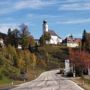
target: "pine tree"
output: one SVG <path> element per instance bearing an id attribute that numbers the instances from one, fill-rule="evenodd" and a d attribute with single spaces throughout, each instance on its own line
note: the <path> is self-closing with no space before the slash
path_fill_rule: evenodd
<path id="1" fill-rule="evenodd" d="M 87 33 L 85 29 L 84 29 L 82 37 L 82 49 L 85 50 L 86 48 L 86 43 Z"/>

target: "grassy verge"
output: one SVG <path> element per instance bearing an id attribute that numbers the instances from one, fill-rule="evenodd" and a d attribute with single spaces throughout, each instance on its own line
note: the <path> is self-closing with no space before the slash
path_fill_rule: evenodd
<path id="1" fill-rule="evenodd" d="M 17 81 L 19 80 L 15 81 L 10 79 L 6 77 L 3 77 L 0 81 L 0 89 L 6 88 L 10 88 L 14 86 L 15 85 L 22 83 L 24 82 L 22 81 Z M 12 82 L 13 82 L 13 83 L 12 84 Z"/>
<path id="2" fill-rule="evenodd" d="M 77 78 L 72 79 L 73 81 L 86 90 L 90 90 L 90 79 L 89 79 L 82 77 L 77 77 L 79 78 L 75 77 Z"/>
<path id="3" fill-rule="evenodd" d="M 27 75 L 28 75 L 28 80 L 26 81 L 23 80 L 23 81 L 19 81 L 19 80 L 12 80 L 6 77 L 4 77 L 0 80 L 0 90 L 2 89 L 5 89 L 5 88 L 11 88 L 19 84 L 24 83 L 33 80 L 38 77 L 39 75 L 46 70 L 44 68 L 39 68 L 38 67 L 33 69 L 31 68 L 29 69 L 29 71 Z M 13 82 L 13 83 L 12 82 Z M 13 84 L 13 85 L 12 85 Z"/>
<path id="4" fill-rule="evenodd" d="M 9 79 L 5 77 L 2 77 L 4 78 L 0 80 L 0 88 L 2 88 L 10 86 L 10 83 L 13 82 Z"/>
<path id="5" fill-rule="evenodd" d="M 33 69 L 31 68 L 29 69 L 28 76 L 28 81 L 34 80 L 36 78 L 43 72 L 46 70 L 42 68 L 44 67 L 39 68 L 37 67 Z"/>

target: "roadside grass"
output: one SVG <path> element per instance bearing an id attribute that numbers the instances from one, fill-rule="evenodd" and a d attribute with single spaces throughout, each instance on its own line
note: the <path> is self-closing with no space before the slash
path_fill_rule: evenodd
<path id="1" fill-rule="evenodd" d="M 3 77 L 0 81 L 0 85 L 3 84 L 11 83 L 12 81 L 12 80 L 6 77 Z"/>
<path id="2" fill-rule="evenodd" d="M 11 82 L 12 82 L 12 80 L 6 77 L 3 77 L 0 81 L 0 88 L 9 87 Z"/>
<path id="3" fill-rule="evenodd" d="M 36 67 L 33 69 L 34 68 L 30 68 L 28 74 L 27 73 L 28 78 L 28 82 L 29 81 L 36 79 L 42 72 L 46 71 L 43 67 L 39 68 L 41 67 Z"/>
<path id="4" fill-rule="evenodd" d="M 90 79 L 88 79 L 84 77 L 75 77 L 77 78 L 73 78 L 72 81 L 73 81 L 86 90 L 90 90 Z"/>
<path id="5" fill-rule="evenodd" d="M 18 80 L 13 80 L 6 77 L 3 77 L 0 81 L 0 89 L 5 88 L 6 88 L 10 87 L 8 88 L 13 87 L 16 85 L 27 82 L 33 80 L 38 77 L 41 73 L 45 71 L 46 70 L 42 67 L 43 68 L 35 67 L 37 68 L 32 69 L 34 68 L 30 68 L 28 74 L 27 73 L 28 79 L 29 80 L 24 81 L 26 80 L 20 80 L 22 81 Z M 13 86 L 12 84 L 13 81 Z"/>
<path id="6" fill-rule="evenodd" d="M 84 79 L 85 83 L 90 84 L 90 79 Z"/>
<path id="7" fill-rule="evenodd" d="M 17 80 L 16 81 L 8 78 L 4 76 L 0 81 L 0 89 L 14 87 L 12 86 L 17 85 L 24 82 L 25 81 L 21 81 Z M 13 85 L 12 83 L 13 81 Z"/>

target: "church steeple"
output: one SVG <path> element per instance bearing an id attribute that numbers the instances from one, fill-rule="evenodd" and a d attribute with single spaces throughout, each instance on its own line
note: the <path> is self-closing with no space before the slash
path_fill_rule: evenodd
<path id="1" fill-rule="evenodd" d="M 44 20 L 43 23 L 43 34 L 46 32 L 48 32 L 48 25 L 46 20 Z"/>

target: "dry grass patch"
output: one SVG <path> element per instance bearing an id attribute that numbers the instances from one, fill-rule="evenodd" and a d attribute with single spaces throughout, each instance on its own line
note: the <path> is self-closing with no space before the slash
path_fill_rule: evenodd
<path id="1" fill-rule="evenodd" d="M 90 79 L 88 79 L 81 77 L 75 77 L 77 78 L 73 78 L 72 81 L 73 81 L 86 90 L 90 90 Z"/>

